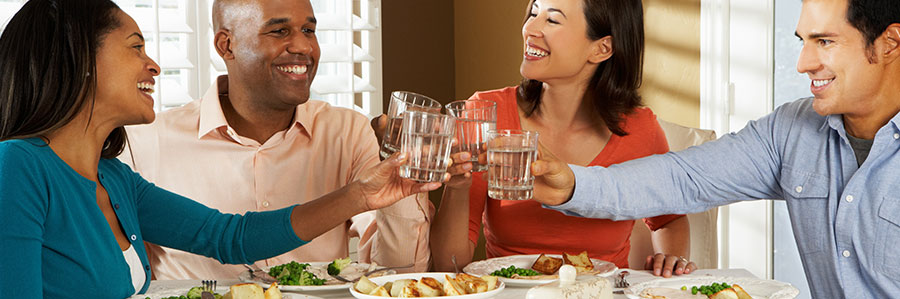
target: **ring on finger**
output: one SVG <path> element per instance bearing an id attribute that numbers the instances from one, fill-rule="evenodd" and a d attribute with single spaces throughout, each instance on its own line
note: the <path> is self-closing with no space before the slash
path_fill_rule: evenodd
<path id="1" fill-rule="evenodd" d="M 679 256 L 678 259 L 685 264 L 688 264 L 689 263 L 688 259 L 684 258 L 683 256 Z"/>

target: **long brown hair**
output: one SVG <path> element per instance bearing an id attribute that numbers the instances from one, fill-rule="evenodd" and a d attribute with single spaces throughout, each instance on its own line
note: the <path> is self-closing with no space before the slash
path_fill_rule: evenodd
<path id="1" fill-rule="evenodd" d="M 46 135 L 70 123 L 81 109 L 93 109 L 94 101 L 92 95 L 96 89 L 96 56 L 103 39 L 109 32 L 121 26 L 116 16 L 119 7 L 110 0 L 30 0 L 13 16 L 0 38 L 0 140 L 40 137 L 46 140 Z M 113 130 L 104 142 L 101 158 L 116 158 L 124 149 L 126 137 L 124 128 L 120 127 Z"/>
<path id="2" fill-rule="evenodd" d="M 602 119 L 611 132 L 620 136 L 628 135 L 621 126 L 623 116 L 631 113 L 636 108 L 642 105 L 642 99 L 638 92 L 641 82 L 644 45 L 644 34 L 642 4 L 640 0 L 583 0 L 588 29 L 587 33 L 590 40 L 597 40 L 606 36 L 612 36 L 613 54 L 610 58 L 600 64 L 591 78 L 583 98 L 592 102 L 595 111 Z M 528 117 L 540 108 L 543 83 L 539 81 L 525 78 L 518 87 L 518 103 Z"/>

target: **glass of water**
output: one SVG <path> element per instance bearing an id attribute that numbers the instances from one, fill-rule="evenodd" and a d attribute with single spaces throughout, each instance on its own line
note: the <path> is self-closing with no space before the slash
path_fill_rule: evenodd
<path id="1" fill-rule="evenodd" d="M 497 130 L 488 132 L 487 155 L 488 168 L 487 172 L 488 190 L 488 196 L 495 199 L 506 200 L 527 200 L 532 198 L 534 177 L 531 171 L 531 164 L 536 160 L 539 132 L 518 130 Z"/>
<path id="2" fill-rule="evenodd" d="M 409 179 L 421 182 L 438 182 L 442 181 L 450 162 L 449 158 L 451 144 L 455 131 L 455 119 L 451 116 L 420 111 L 407 111 L 403 114 L 401 134 L 401 150 L 407 153 L 407 162 L 400 169 L 400 176 Z"/>
<path id="3" fill-rule="evenodd" d="M 456 123 L 456 130 L 457 146 L 452 149 L 453 153 L 465 151 L 471 154 L 471 161 L 473 165 L 473 171 L 478 172 L 487 170 L 487 165 L 478 163 L 478 155 L 482 154 L 486 149 L 486 144 L 488 132 L 492 130 L 496 130 L 496 102 L 484 100 L 465 100 L 451 102 L 445 106 L 449 115 L 457 118 Z"/>
<path id="4" fill-rule="evenodd" d="M 381 157 L 385 159 L 396 152 L 400 149 L 400 134 L 403 120 L 402 116 L 405 111 L 422 111 L 440 114 L 441 107 L 440 103 L 426 96 L 411 92 L 403 91 L 392 92 L 387 115 L 389 119 L 383 137 L 380 153 Z"/>

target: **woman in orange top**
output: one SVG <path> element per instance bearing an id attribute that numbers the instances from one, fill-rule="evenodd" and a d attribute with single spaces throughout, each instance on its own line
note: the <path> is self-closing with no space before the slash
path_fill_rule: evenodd
<path id="1" fill-rule="evenodd" d="M 539 132 L 544 153 L 551 152 L 562 160 L 572 164 L 605 166 L 668 151 L 666 139 L 651 109 L 641 107 L 641 99 L 637 90 L 640 85 L 643 49 L 642 5 L 640 0 L 531 0 L 522 30 L 525 54 L 519 71 L 525 79 L 519 86 L 477 93 L 470 98 L 497 102 L 498 129 L 521 129 Z M 471 174 L 472 163 L 460 163 L 468 158 L 468 152 L 454 155 L 455 164 L 450 171 L 455 175 L 446 186 L 440 208 L 432 223 L 431 242 L 435 269 L 452 270 L 451 256 L 455 256 L 460 265 L 470 263 L 483 221 L 488 257 L 538 253 L 587 252 L 590 257 L 613 262 L 620 268 L 628 267 L 629 240 L 634 222 L 571 217 L 542 207 L 535 201 L 506 201 L 487 199 L 487 184 L 480 173 Z M 689 255 L 689 225 L 685 215 L 666 215 L 643 220 L 651 228 L 654 250 L 661 253 L 647 257 L 645 268 L 654 270 L 654 275 L 668 276 L 692 272 L 697 266 L 683 258 Z"/>

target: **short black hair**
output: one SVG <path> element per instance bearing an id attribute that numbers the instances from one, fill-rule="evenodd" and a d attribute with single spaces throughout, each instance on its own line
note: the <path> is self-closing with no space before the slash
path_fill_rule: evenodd
<path id="1" fill-rule="evenodd" d="M 116 14 L 121 9 L 110 0 L 29 0 L 12 18 L 0 37 L 0 140 L 40 137 L 46 139 L 46 135 L 72 121 L 79 111 L 93 107 L 93 98 L 87 99 L 97 88 L 96 54 L 106 35 L 121 26 Z M 114 158 L 124 150 L 126 139 L 124 127 L 114 129 L 104 142 L 101 158 Z"/>
<path id="2" fill-rule="evenodd" d="M 873 45 L 874 41 L 884 33 L 888 26 L 895 23 L 900 23 L 900 3 L 896 0 L 848 0 L 847 19 L 850 24 L 862 33 L 866 41 L 867 46 Z"/>
<path id="3" fill-rule="evenodd" d="M 607 36 L 612 36 L 613 55 L 597 67 L 583 96 L 592 102 L 595 113 L 600 116 L 608 129 L 614 134 L 621 136 L 628 135 L 621 125 L 623 117 L 633 112 L 635 108 L 642 106 L 642 99 L 638 91 L 642 81 L 642 70 L 644 47 L 644 33 L 642 0 L 583 0 L 588 36 L 591 40 L 597 40 Z M 518 100 L 526 115 L 531 116 L 540 106 L 543 83 L 539 81 L 525 78 L 518 88 Z M 533 4 L 533 0 L 529 2 L 529 8 Z"/>

